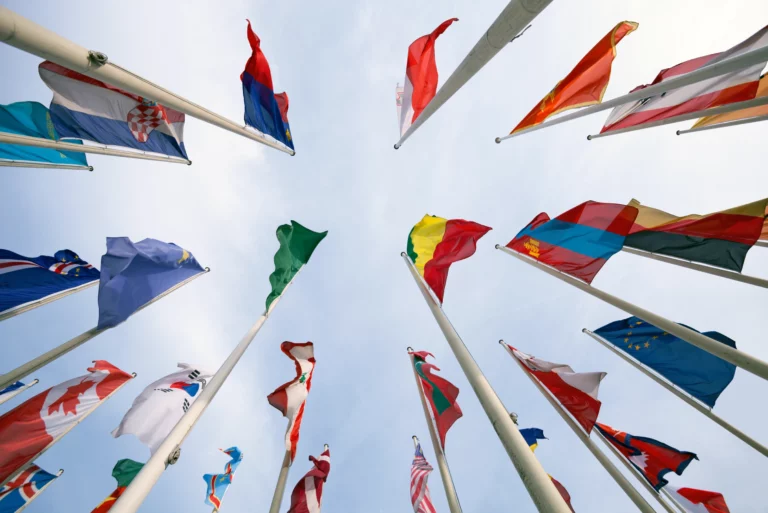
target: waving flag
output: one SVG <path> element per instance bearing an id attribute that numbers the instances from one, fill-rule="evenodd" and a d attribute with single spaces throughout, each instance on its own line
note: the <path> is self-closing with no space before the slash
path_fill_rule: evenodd
<path id="1" fill-rule="evenodd" d="M 207 484 L 207 489 L 205 503 L 213 507 L 218 511 L 221 507 L 221 502 L 227 489 L 232 482 L 236 470 L 243 458 L 243 453 L 236 447 L 232 447 L 222 451 L 232 459 L 225 465 L 225 469 L 223 474 L 217 474 L 213 475 L 209 474 L 204 475 L 203 478 Z"/>
<path id="2" fill-rule="evenodd" d="M 37 496 L 43 489 L 48 484 L 58 477 L 43 470 L 38 466 L 33 464 L 15 476 L 5 485 L 0 490 L 0 513 L 15 513 L 23 508 Z"/>
<path id="3" fill-rule="evenodd" d="M 412 463 L 410 492 L 414 513 L 437 513 L 432 502 L 428 485 L 428 479 L 430 474 L 434 469 L 426 460 L 419 442 L 416 447 L 414 459 Z"/>
<path id="4" fill-rule="evenodd" d="M 18 381 L 14 383 L 1 390 L 0 391 L 0 396 L 12 392 L 21 388 L 25 386 L 23 382 L 19 381 Z"/>
<path id="5" fill-rule="evenodd" d="M 133 434 L 154 453 L 170 432 L 200 394 L 214 374 L 191 364 L 178 363 L 179 370 L 164 377 L 148 385 L 134 401 L 117 428 L 112 431 L 112 436 L 116 438 L 126 434 Z"/>
<path id="6" fill-rule="evenodd" d="M 535 451 L 538 446 L 538 440 L 542 439 L 546 439 L 543 430 L 536 428 L 526 428 L 518 430 L 528 444 L 532 451 Z"/>
<path id="7" fill-rule="evenodd" d="M 39 67 L 39 73 L 41 78 L 54 94 L 50 110 L 51 120 L 60 137 L 83 139 L 103 144 L 120 146 L 187 159 L 187 155 L 183 140 L 184 114 L 146 99 L 45 60 Z"/>
<path id="8" fill-rule="evenodd" d="M 731 513 L 722 494 L 708 491 L 689 488 L 677 488 L 670 486 L 666 489 L 670 494 L 679 504 L 683 506 L 686 512 L 691 513 Z"/>
<path id="9" fill-rule="evenodd" d="M 266 310 L 269 310 L 270 306 L 275 299 L 280 296 L 287 286 L 300 270 L 309 260 L 317 246 L 326 236 L 328 232 L 315 232 L 292 220 L 291 224 L 280 225 L 276 233 L 280 246 L 274 257 L 275 271 L 270 275 L 269 279 L 272 289 L 266 300 Z"/>
<path id="10" fill-rule="evenodd" d="M 112 475 L 117 482 L 117 487 L 110 496 L 105 499 L 101 504 L 94 509 L 91 513 L 107 513 L 130 484 L 138 473 L 143 468 L 144 464 L 128 459 L 122 459 L 117 462 L 112 471 Z"/>
<path id="11" fill-rule="evenodd" d="M 704 117 L 698 120 L 691 128 L 692 129 L 720 124 L 755 117 L 768 115 L 768 104 L 763 106 L 753 107 L 732 112 Z M 755 98 L 762 98 L 768 96 L 768 75 L 764 75 L 760 79 L 757 92 Z"/>
<path id="12" fill-rule="evenodd" d="M 84 416 L 99 406 L 103 400 L 133 377 L 104 360 L 94 361 L 94 366 L 88 369 L 89 374 L 70 380 L 49 389 L 28 400 L 0 417 L 0 482 L 4 481 L 15 473 L 26 468 L 38 455 L 56 442 L 79 423 Z"/>
<path id="13" fill-rule="evenodd" d="M 425 397 L 432 411 L 442 447 L 445 447 L 445 438 L 448 431 L 455 421 L 464 416 L 456 400 L 460 390 L 451 383 L 432 372 L 441 370 L 434 365 L 426 362 L 427 356 L 435 357 L 426 351 L 412 352 L 414 366 L 419 377 Z"/>
<path id="14" fill-rule="evenodd" d="M 313 467 L 297 484 L 291 494 L 291 503 L 290 508 L 287 513 L 320 513 L 322 501 L 322 493 L 325 482 L 330 471 L 330 453 L 327 448 L 318 459 L 312 456 L 308 457 L 313 463 Z"/>

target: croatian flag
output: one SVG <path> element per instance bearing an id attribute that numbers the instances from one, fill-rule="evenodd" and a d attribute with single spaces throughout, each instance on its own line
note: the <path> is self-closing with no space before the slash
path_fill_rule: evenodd
<path id="1" fill-rule="evenodd" d="M 51 119 L 59 136 L 63 138 L 78 138 L 103 144 L 120 146 L 187 159 L 187 155 L 183 141 L 184 114 L 139 96 L 86 76 L 48 61 L 39 64 L 39 73 L 41 78 L 54 94 L 50 109 Z"/>
<path id="2" fill-rule="evenodd" d="M 45 471 L 33 464 L 15 476 L 5 485 L 0 490 L 0 513 L 15 513 L 25 506 L 37 496 L 47 484 L 58 477 Z"/>

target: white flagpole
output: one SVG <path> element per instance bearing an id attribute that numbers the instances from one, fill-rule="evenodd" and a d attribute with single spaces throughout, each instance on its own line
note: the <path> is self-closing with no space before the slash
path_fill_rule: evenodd
<path id="1" fill-rule="evenodd" d="M 482 35 L 480 39 L 438 91 L 416 120 L 402 136 L 394 146 L 396 150 L 430 117 L 510 42 L 523 30 L 550 4 L 553 0 L 511 0 L 491 25 Z"/>
<path id="2" fill-rule="evenodd" d="M 0 160 L 0 167 L 25 168 L 61 169 L 93 171 L 93 166 L 85 166 L 37 162 L 13 160 Z"/>
<path id="3" fill-rule="evenodd" d="M 9 372 L 0 376 L 0 389 L 4 388 L 17 381 L 18 381 L 78 347 L 105 331 L 112 328 L 102 328 L 94 327 L 47 352 L 37 357 Z M 157 296 L 140 307 L 130 316 L 132 316 L 195 279 L 209 272 L 211 269 L 206 267 L 203 271 L 186 279 Z"/>
<path id="4" fill-rule="evenodd" d="M 435 428 L 431 413 L 428 407 L 421 382 L 415 369 L 414 362 L 414 358 L 411 354 L 413 349 L 408 347 L 409 359 L 413 372 L 428 428 L 434 451 L 436 460 L 444 487 L 449 508 L 450 513 L 463 513 L 458 499 L 457 494 L 443 448 Z M 414 436 L 414 444 L 418 443 L 418 438 Z"/>
<path id="5" fill-rule="evenodd" d="M 21 513 L 40 495 L 57 479 L 52 479 L 45 484 L 36 494 L 14 513 Z M 60 477 L 64 473 L 64 469 L 60 469 L 56 474 L 56 478 Z"/>
<path id="6" fill-rule="evenodd" d="M 39 383 L 39 379 L 34 379 L 33 381 L 11 392 L 4 394 L 0 395 L 0 405 L 6 402 L 25 391 L 38 383 Z"/>
<path id="7" fill-rule="evenodd" d="M 269 513 L 279 513 L 280 508 L 284 494 L 291 465 L 292 465 L 290 451 L 286 451 L 284 457 L 273 496 L 269 511 Z"/>
<path id="8" fill-rule="evenodd" d="M 690 513 L 683 505 L 679 503 L 677 499 L 668 492 L 664 486 L 661 490 L 661 494 L 663 494 L 667 500 L 672 504 L 682 513 Z"/>
<path id="9" fill-rule="evenodd" d="M 553 126 L 632 102 L 654 96 L 676 89 L 751 66 L 768 60 L 768 47 L 764 47 L 724 61 L 703 67 L 692 72 L 669 79 L 661 83 L 649 86 L 640 90 L 582 109 L 578 111 L 505 136 L 496 138 L 496 143 L 521 135 Z"/>
<path id="10" fill-rule="evenodd" d="M 662 376 L 629 355 L 601 337 L 588 329 L 585 328 L 581 331 L 639 370 L 647 376 L 704 415 L 765 456 L 768 456 L 768 448 L 753 439 L 740 430 L 717 415 L 706 405 L 682 390 Z"/>
<path id="11" fill-rule="evenodd" d="M 653 325 L 670 333 L 691 344 L 762 378 L 768 381 L 768 364 L 761 360 L 745 352 L 735 349 L 687 328 L 675 322 L 660 316 L 589 285 L 581 281 L 502 246 L 496 244 L 496 248 L 581 290 Z"/>
<path id="12" fill-rule="evenodd" d="M 500 339 L 499 344 L 509 353 L 512 358 L 520 367 L 522 371 L 530 380 L 582 442 L 595 457 L 603 467 L 638 508 L 642 513 L 655 513 L 655 511 L 619 470 L 614 466 L 603 452 L 597 447 L 584 430 L 571 416 L 562 406 L 556 398 L 532 375 L 527 371 L 523 365 L 504 342 Z"/>
<path id="13" fill-rule="evenodd" d="M 755 246 L 764 247 L 768 247 L 768 241 L 759 240 L 753 245 Z"/>
<path id="14" fill-rule="evenodd" d="M 198 119 L 294 156 L 294 151 L 256 131 L 247 130 L 240 125 L 155 84 L 109 61 L 107 56 L 100 52 L 90 51 L 27 19 L 4 7 L 0 7 L 0 41 L 32 54 L 106 83 L 144 97 Z"/>
<path id="15" fill-rule="evenodd" d="M 570 509 L 531 450 L 511 418 L 507 410 L 493 389 L 438 303 L 432 296 L 428 287 L 424 282 L 405 252 L 401 255 L 432 313 L 475 393 L 538 511 L 549 513 L 570 513 Z"/>
<path id="16" fill-rule="evenodd" d="M 764 115 L 762 116 L 757 116 L 743 119 L 724 122 L 717 124 L 677 131 L 675 135 L 681 135 L 700 132 L 710 130 L 754 123 L 768 120 L 768 115 Z"/>
<path id="17" fill-rule="evenodd" d="M 45 297 L 38 300 L 23 304 L 0 313 L 0 322 L 15 316 L 45 305 L 85 289 L 98 285 L 99 281 L 98 278 L 92 281 Z"/>

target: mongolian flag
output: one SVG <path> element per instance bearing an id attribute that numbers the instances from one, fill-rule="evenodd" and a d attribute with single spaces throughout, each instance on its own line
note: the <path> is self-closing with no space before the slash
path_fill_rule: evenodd
<path id="1" fill-rule="evenodd" d="M 207 474 L 203 476 L 208 488 L 206 494 L 205 503 L 218 511 L 221 507 L 221 503 L 227 488 L 232 483 L 235 471 L 243 459 L 243 453 L 236 447 L 232 447 L 222 451 L 232 459 L 225 465 L 224 473 L 215 475 Z"/>
<path id="2" fill-rule="evenodd" d="M 409 234 L 407 244 L 407 254 L 424 280 L 442 303 L 449 269 L 453 263 L 468 258 L 476 252 L 476 242 L 492 228 L 474 222 L 462 220 L 449 220 L 434 216 L 426 215 L 413 228 Z"/>
<path id="3" fill-rule="evenodd" d="M 45 487 L 58 477 L 58 475 L 51 474 L 34 464 L 16 475 L 0 489 L 0 513 L 16 513 L 21 511 L 42 492 Z"/>
<path id="4" fill-rule="evenodd" d="M 508 243 L 507 247 L 581 280 L 589 284 L 609 258 L 621 249 L 637 215 L 637 208 L 626 205 L 588 201 L 552 219 L 544 212 L 538 215 Z"/>
<path id="5" fill-rule="evenodd" d="M 708 116 L 700 119 L 690 128 L 693 129 L 709 126 L 761 116 L 768 116 L 768 105 L 764 105 L 740 110 L 733 112 Z M 764 75 L 760 80 L 757 91 L 756 98 L 760 98 L 768 96 L 768 75 Z"/>
<path id="6" fill-rule="evenodd" d="M 440 438 L 441 446 L 445 448 L 445 438 L 448 431 L 451 427 L 463 414 L 456 400 L 460 390 L 451 383 L 432 372 L 441 370 L 434 365 L 426 362 L 427 356 L 434 356 L 426 351 L 412 352 L 414 368 L 419 377 L 424 395 L 431 409 Z"/>
<path id="7" fill-rule="evenodd" d="M 287 513 L 321 513 L 321 508 L 323 487 L 330 471 L 330 453 L 327 448 L 318 459 L 312 456 L 308 457 L 313 463 L 313 468 L 300 480 L 292 491 L 290 508 Z"/>
<path id="8" fill-rule="evenodd" d="M 689 488 L 677 488 L 670 486 L 666 489 L 674 499 L 689 513 L 731 513 L 722 494 L 715 492 L 708 491 Z"/>
<path id="9" fill-rule="evenodd" d="M 117 483 L 117 488 L 98 506 L 91 513 L 106 513 L 110 510 L 117 500 L 124 492 L 145 464 L 128 459 L 122 459 L 117 462 L 112 471 L 112 475 L 115 479 Z"/>
<path id="10" fill-rule="evenodd" d="M 542 123 L 548 118 L 564 111 L 600 103 L 610 80 L 612 63 L 616 55 L 616 46 L 625 36 L 638 28 L 638 23 L 623 21 L 618 24 L 587 53 L 571 72 L 552 89 L 510 133 L 514 133 Z"/>

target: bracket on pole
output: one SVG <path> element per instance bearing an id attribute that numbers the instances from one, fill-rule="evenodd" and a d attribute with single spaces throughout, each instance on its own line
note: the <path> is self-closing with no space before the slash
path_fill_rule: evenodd
<path id="1" fill-rule="evenodd" d="M 168 465 L 173 465 L 179 460 L 181 452 L 181 448 L 177 445 L 176 447 L 169 456 L 166 462 L 166 469 Z"/>
<path id="2" fill-rule="evenodd" d="M 89 61 L 97 67 L 101 67 L 108 63 L 108 56 L 101 52 L 90 50 L 88 54 Z"/>

